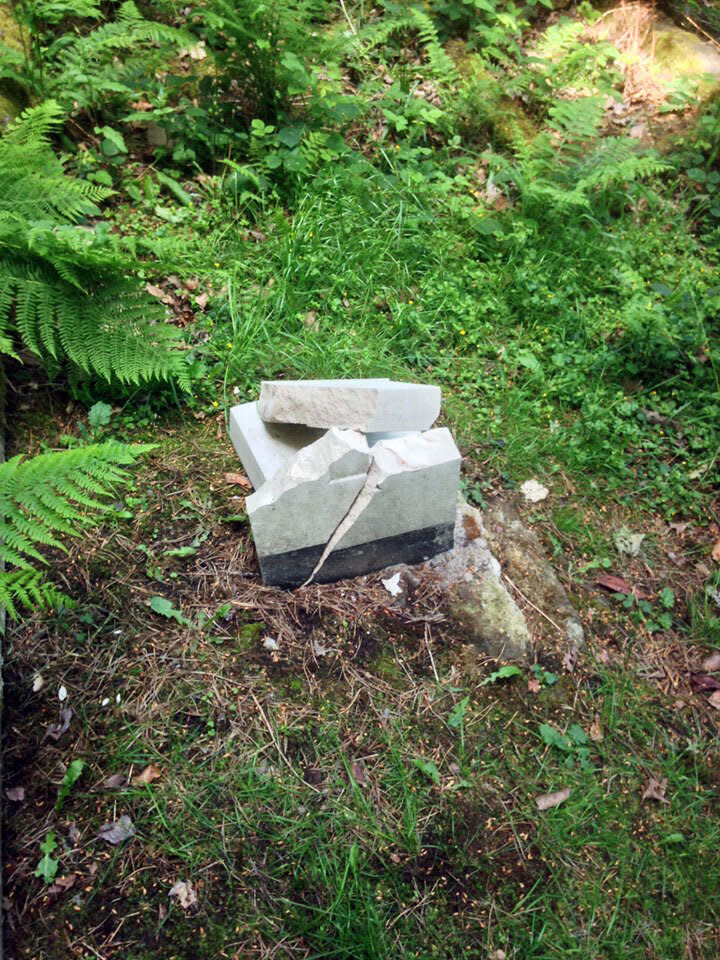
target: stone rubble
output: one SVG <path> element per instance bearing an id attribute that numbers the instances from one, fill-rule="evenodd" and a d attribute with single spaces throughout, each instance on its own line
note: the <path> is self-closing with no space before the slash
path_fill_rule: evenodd
<path id="1" fill-rule="evenodd" d="M 239 404 L 230 411 L 230 438 L 256 491 L 246 501 L 263 578 L 269 584 L 291 587 L 310 581 L 328 582 L 377 570 L 395 562 L 418 563 L 452 548 L 455 508 L 461 456 L 447 428 L 429 429 L 439 413 L 441 395 L 439 387 L 375 379 L 365 380 L 263 382 L 258 403 Z"/>
<path id="2" fill-rule="evenodd" d="M 449 615 L 483 654 L 502 659 L 527 659 L 533 642 L 522 608 L 526 603 L 561 635 L 558 639 L 576 651 L 583 646 L 583 630 L 577 615 L 534 534 L 525 527 L 509 505 L 492 505 L 482 514 L 458 496 L 461 456 L 448 429 L 431 427 L 440 409 L 440 389 L 383 380 L 317 381 L 263 384 L 259 402 L 239 405 L 230 410 L 230 438 L 256 491 L 245 499 L 264 582 L 290 589 L 310 582 L 329 582 L 398 566 L 409 581 L 414 575 L 406 565 L 425 564 L 415 573 L 432 577 L 444 586 Z M 393 597 L 401 592 L 398 577 L 382 581 Z"/>
<path id="3" fill-rule="evenodd" d="M 422 431 L 428 429 L 440 414 L 441 388 L 430 385 L 404 383 L 381 379 L 293 381 L 262 382 L 258 404 L 259 415 L 267 423 L 301 424 L 308 427 L 325 428 L 335 427 L 359 430 L 366 433 L 409 431 Z"/>

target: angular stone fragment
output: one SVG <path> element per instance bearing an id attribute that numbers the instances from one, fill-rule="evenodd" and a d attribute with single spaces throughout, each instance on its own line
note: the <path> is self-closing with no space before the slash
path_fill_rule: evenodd
<path id="1" fill-rule="evenodd" d="M 229 423 L 229 432 L 232 443 L 253 486 L 257 490 L 294 456 L 301 449 L 317 440 L 324 431 L 292 424 L 267 424 L 260 418 L 255 401 L 235 406 L 230 410 Z"/>
<path id="2" fill-rule="evenodd" d="M 258 407 L 261 418 L 268 423 L 291 423 L 320 428 L 339 427 L 373 433 L 388 431 L 420 431 L 428 429 L 439 415 L 441 392 L 438 386 L 395 382 L 385 379 L 367 379 L 363 380 L 330 380 L 262 382 Z"/>
<path id="3" fill-rule="evenodd" d="M 357 498 L 327 544 L 313 572 L 313 579 L 324 582 L 355 576 L 396 563 L 418 563 L 452 548 L 461 456 L 448 429 L 441 428 L 414 435 L 379 441 L 372 449 L 373 460 L 364 485 Z"/>
<path id="4" fill-rule="evenodd" d="M 501 566 L 490 549 L 481 513 L 459 498 L 454 535 L 454 550 L 430 562 L 429 566 L 439 578 L 444 587 L 450 616 L 461 628 L 469 640 L 473 641 L 485 654 L 500 659 L 525 659 L 531 639 L 524 616 L 502 581 Z"/>
<path id="5" fill-rule="evenodd" d="M 364 486 L 371 459 L 366 439 L 359 433 L 332 428 L 317 440 L 299 451 L 258 490 L 245 499 L 264 581 L 270 584 L 294 587 L 304 582 L 311 574 L 327 543 Z"/>

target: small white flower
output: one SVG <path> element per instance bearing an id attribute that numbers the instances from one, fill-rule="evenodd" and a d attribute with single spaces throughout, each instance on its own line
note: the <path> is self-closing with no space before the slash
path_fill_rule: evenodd
<path id="1" fill-rule="evenodd" d="M 64 685 L 61 685 L 58 690 L 58 699 L 62 702 L 66 700 L 68 695 L 68 691 Z"/>
<path id="2" fill-rule="evenodd" d="M 106 707 L 110 702 L 110 698 L 106 697 L 101 701 L 101 707 Z"/>
<path id="3" fill-rule="evenodd" d="M 278 641 L 271 637 L 267 637 L 263 639 L 263 644 L 264 648 L 270 651 L 278 651 L 279 647 Z"/>
<path id="4" fill-rule="evenodd" d="M 35 673 L 32 684 L 32 690 L 37 693 L 41 690 L 44 685 L 44 679 L 40 673 Z"/>

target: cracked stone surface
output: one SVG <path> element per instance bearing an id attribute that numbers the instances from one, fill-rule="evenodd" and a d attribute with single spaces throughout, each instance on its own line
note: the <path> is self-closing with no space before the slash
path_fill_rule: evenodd
<path id="1" fill-rule="evenodd" d="M 317 440 L 299 451 L 258 490 L 245 499 L 264 580 L 268 583 L 283 585 L 298 585 L 310 576 L 328 541 L 364 486 L 371 461 L 371 456 L 366 438 L 359 433 L 332 428 Z"/>
<path id="2" fill-rule="evenodd" d="M 448 429 L 440 428 L 418 434 L 378 441 L 372 449 L 372 462 L 363 488 L 329 541 L 313 573 L 313 579 L 324 582 L 375 570 L 394 562 L 418 563 L 452 547 L 456 500 L 461 456 Z"/>
<path id="3" fill-rule="evenodd" d="M 264 422 L 260 416 L 255 401 L 231 407 L 229 418 L 229 432 L 232 443 L 253 486 L 257 490 L 294 456 L 300 450 L 321 437 L 324 431 L 295 424 L 269 424 Z"/>
<path id="4" fill-rule="evenodd" d="M 441 396 L 440 388 L 432 385 L 403 383 L 381 378 L 358 380 L 331 380 L 262 382 L 257 411 L 266 423 L 302 424 L 309 427 L 326 428 L 333 426 L 371 433 L 427 430 L 436 420 L 440 410 Z"/>
<path id="5" fill-rule="evenodd" d="M 333 428 L 315 442 L 299 451 L 246 502 L 264 582 L 284 586 L 296 586 L 313 579 L 324 582 L 360 575 L 396 562 L 418 563 L 452 547 L 456 497 L 461 457 L 449 431 L 444 428 L 377 441 L 371 451 L 363 433 Z"/>

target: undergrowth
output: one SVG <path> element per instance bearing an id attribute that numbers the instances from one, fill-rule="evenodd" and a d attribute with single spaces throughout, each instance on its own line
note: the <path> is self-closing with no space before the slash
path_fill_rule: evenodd
<path id="1" fill-rule="evenodd" d="M 324 3 L 124 3 L 18 0 L 0 52 L 0 94 L 17 97 L 19 118 L 0 138 L 0 393 L 7 395 L 8 461 L 0 469 L 0 601 L 16 620 L 7 631 L 6 912 L 10 956 L 155 958 L 586 958 L 710 960 L 718 955 L 715 721 L 716 674 L 702 658 L 719 647 L 717 464 L 720 447 L 719 123 L 716 99 L 698 104 L 690 84 L 648 107 L 631 137 L 636 103 L 622 100 L 629 68 L 612 44 L 587 32 L 603 14 L 586 3 L 568 14 L 545 2 Z M 509 496 L 531 476 L 547 485 L 549 498 L 524 512 L 581 602 L 590 649 L 575 666 L 549 650 L 539 627 L 534 664 L 502 673 L 443 618 L 442 605 L 394 607 L 378 580 L 281 595 L 259 583 L 238 469 L 223 430 L 230 405 L 255 397 L 259 379 L 384 376 L 439 383 L 444 415 L 465 455 L 462 490 L 475 504 Z M 638 557 L 622 553 L 615 534 L 627 524 L 647 535 Z M 135 833 L 114 846 L 100 827 L 130 816 Z M 132 476 L 139 443 L 162 444 Z M 702 4 L 676 6 L 715 30 Z M 674 113 L 673 137 L 656 136 L 653 124 Z M 563 799 L 541 811 L 536 799 L 560 791 Z"/>

